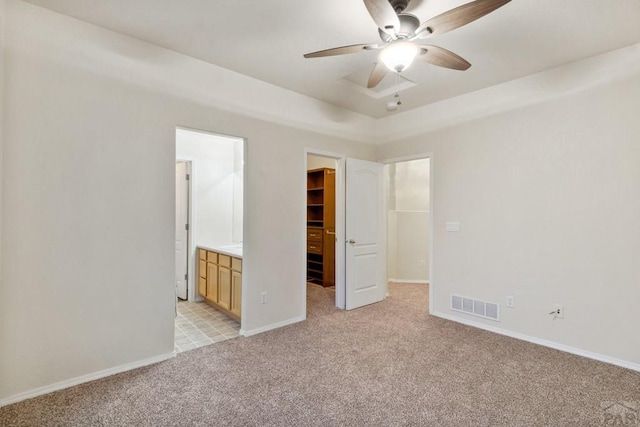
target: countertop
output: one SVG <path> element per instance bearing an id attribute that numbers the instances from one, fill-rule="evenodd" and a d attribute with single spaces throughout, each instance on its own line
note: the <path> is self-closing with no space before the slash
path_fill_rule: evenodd
<path id="1" fill-rule="evenodd" d="M 241 245 L 237 245 L 215 246 L 211 247 L 202 245 L 197 245 L 197 247 L 214 252 L 217 252 L 226 255 L 242 259 L 243 255 L 243 248 Z"/>

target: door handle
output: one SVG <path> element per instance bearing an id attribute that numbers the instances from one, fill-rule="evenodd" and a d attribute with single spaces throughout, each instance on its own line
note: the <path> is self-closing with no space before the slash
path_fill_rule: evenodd
<path id="1" fill-rule="evenodd" d="M 357 242 L 353 239 L 349 239 L 348 241 L 347 239 L 347 243 L 351 244 L 352 245 L 353 245 Z"/>
<path id="2" fill-rule="evenodd" d="M 327 229 L 326 231 L 325 229 L 326 233 L 326 234 L 330 235 L 334 235 L 337 233 L 333 232 L 332 232 Z"/>

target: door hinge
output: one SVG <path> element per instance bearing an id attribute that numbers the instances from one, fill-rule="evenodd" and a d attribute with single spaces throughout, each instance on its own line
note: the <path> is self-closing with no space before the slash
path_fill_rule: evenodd
<path id="1" fill-rule="evenodd" d="M 189 229 L 189 224 L 185 224 L 185 230 L 188 231 Z"/>
<path id="2" fill-rule="evenodd" d="M 187 181 L 190 180 L 190 174 L 186 174 L 186 179 Z"/>
<path id="3" fill-rule="evenodd" d="M 185 274 L 184 279 L 186 282 L 188 279 L 188 274 Z"/>

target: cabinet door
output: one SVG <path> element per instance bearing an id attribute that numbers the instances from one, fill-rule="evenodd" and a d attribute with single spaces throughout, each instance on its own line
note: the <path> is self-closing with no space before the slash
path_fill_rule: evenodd
<path id="1" fill-rule="evenodd" d="M 212 302 L 217 303 L 218 301 L 219 284 L 218 267 L 216 264 L 209 262 L 207 263 L 206 294 L 206 298 Z"/>
<path id="2" fill-rule="evenodd" d="M 206 297 L 207 293 L 207 282 L 206 278 L 200 277 L 198 277 L 198 292 L 200 296 Z"/>
<path id="3" fill-rule="evenodd" d="M 231 295 L 231 306 L 230 311 L 237 316 L 240 317 L 241 313 L 241 305 L 242 283 L 242 273 L 235 271 L 232 272 Z"/>
<path id="4" fill-rule="evenodd" d="M 223 308 L 230 311 L 231 303 L 231 270 L 228 268 L 220 266 L 219 269 L 219 295 L 218 304 Z"/>

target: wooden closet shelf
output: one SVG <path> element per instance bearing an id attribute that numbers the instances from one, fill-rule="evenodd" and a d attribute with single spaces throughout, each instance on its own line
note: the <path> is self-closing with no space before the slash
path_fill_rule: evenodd
<path id="1" fill-rule="evenodd" d="M 327 168 L 318 168 L 307 172 L 307 224 L 308 228 L 307 233 L 307 273 L 308 281 L 320 284 L 324 286 L 331 286 L 335 284 L 335 239 L 326 239 L 322 236 L 335 233 L 335 169 Z"/>

